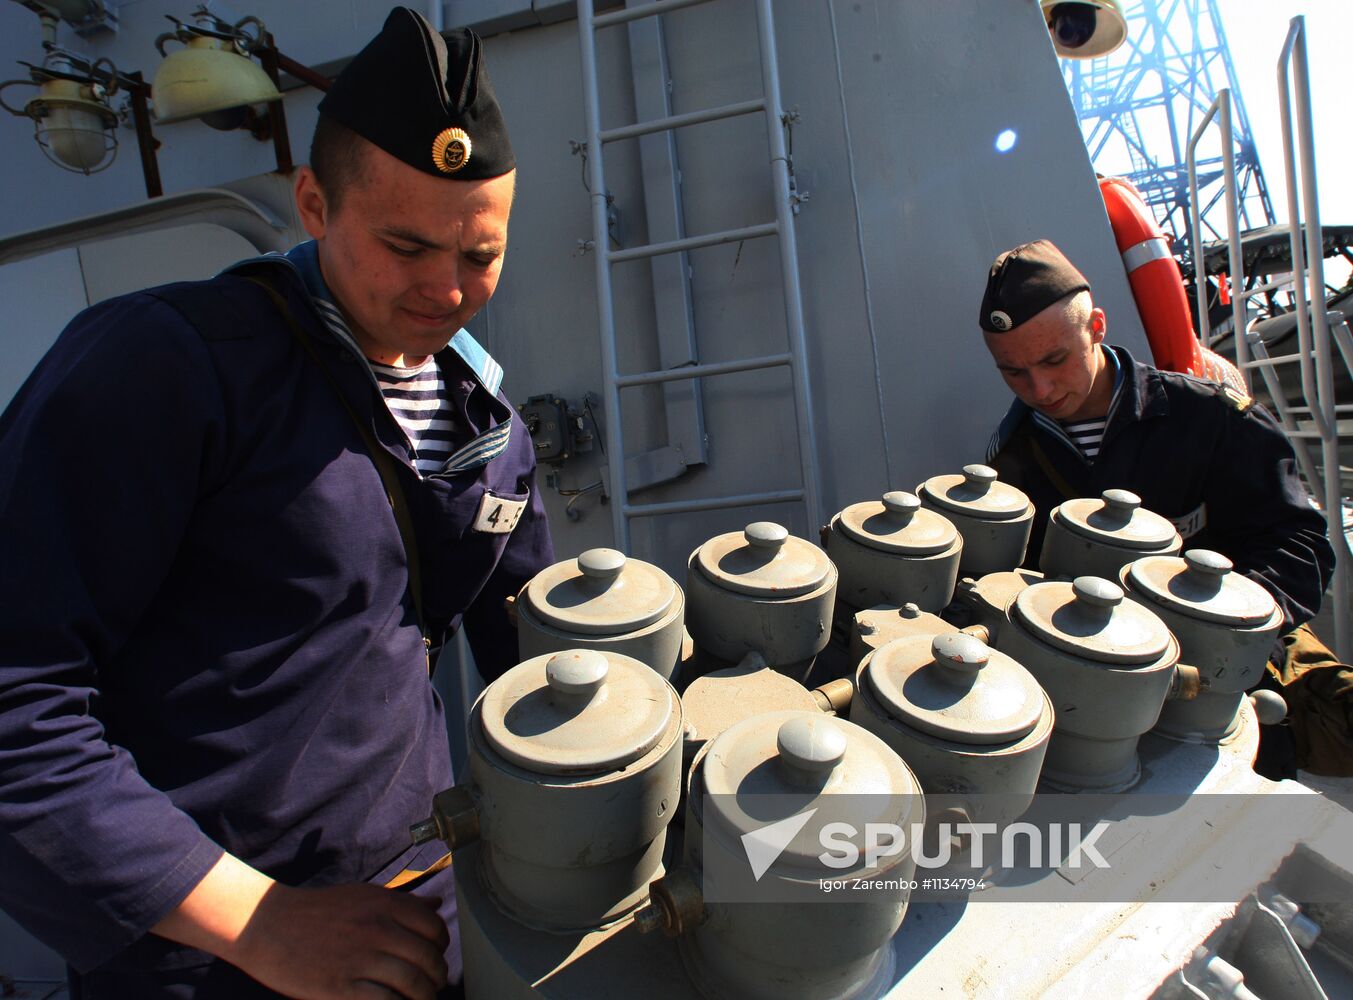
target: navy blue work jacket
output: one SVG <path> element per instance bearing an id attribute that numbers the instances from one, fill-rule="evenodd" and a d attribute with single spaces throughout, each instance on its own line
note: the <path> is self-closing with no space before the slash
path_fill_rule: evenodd
<path id="1" fill-rule="evenodd" d="M 378 473 L 353 420 L 261 288 L 235 273 L 208 281 L 160 287 L 100 303 L 73 320 L 0 419 L 0 906 L 86 973 L 86 996 L 246 996 L 250 981 L 226 967 L 145 932 L 181 901 L 226 850 L 288 885 L 322 885 L 385 879 L 424 860 L 410 848 L 409 825 L 428 814 L 433 794 L 453 784 L 441 705 L 428 680 L 424 648 L 410 594 L 405 550 Z M 553 557 L 542 507 L 534 492 L 533 444 L 509 405 L 455 349 L 437 355 L 467 439 L 510 425 L 506 449 L 485 464 L 456 474 L 419 478 L 411 466 L 409 444 L 387 409 L 364 358 L 325 327 L 298 271 L 286 261 L 250 264 L 281 292 L 352 408 L 396 461 L 414 518 L 433 653 L 464 617 L 482 672 L 491 677 L 516 661 L 515 637 L 502 602 Z M 486 494 L 528 503 L 513 532 L 492 534 L 474 527 Z M 445 898 L 444 915 L 454 918 L 450 872 L 424 890 Z M 157 994 L 152 982 L 216 984 Z"/>
<path id="2" fill-rule="evenodd" d="M 1098 496 L 1107 489 L 1122 488 L 1139 495 L 1145 508 L 1173 520 L 1187 548 L 1215 549 L 1230 558 L 1236 569 L 1265 587 L 1283 607 L 1286 630 L 1309 620 L 1318 610 L 1335 563 L 1323 516 L 1312 507 L 1297 472 L 1291 444 L 1268 411 L 1208 381 L 1138 363 L 1124 348 L 1104 347 L 1115 354 L 1123 377 L 1115 394 L 1097 458 L 1089 462 L 1065 434 L 1050 431 L 1017 399 L 992 440 L 987 459 L 1003 480 L 1027 493 L 1037 510 L 1025 566 L 1037 566 L 1051 509 L 1068 499 Z"/>

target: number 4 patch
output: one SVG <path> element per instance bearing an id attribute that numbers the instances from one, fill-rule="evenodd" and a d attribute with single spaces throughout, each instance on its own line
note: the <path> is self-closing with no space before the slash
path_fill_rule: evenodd
<path id="1" fill-rule="evenodd" d="M 475 531 L 490 533 L 510 533 L 515 527 L 526 505 L 526 500 L 515 500 L 499 497 L 486 492 L 481 503 L 478 514 L 473 527 Z"/>

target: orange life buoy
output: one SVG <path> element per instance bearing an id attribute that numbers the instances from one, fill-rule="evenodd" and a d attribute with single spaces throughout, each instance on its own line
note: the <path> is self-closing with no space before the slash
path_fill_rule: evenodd
<path id="1" fill-rule="evenodd" d="M 1169 243 L 1138 191 L 1126 180 L 1116 177 L 1100 178 L 1099 186 L 1153 356 L 1157 368 L 1207 377 L 1203 349 L 1193 329 L 1191 311 L 1178 266 L 1170 251 Z"/>

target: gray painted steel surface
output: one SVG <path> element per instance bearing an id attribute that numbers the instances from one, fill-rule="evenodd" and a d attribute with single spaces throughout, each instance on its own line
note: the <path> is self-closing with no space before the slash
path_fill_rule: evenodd
<path id="1" fill-rule="evenodd" d="M 791 140 L 796 185 L 810 196 L 796 220 L 823 507 L 830 511 L 978 458 L 1009 397 L 981 347 L 974 317 L 988 264 L 998 251 L 1038 235 L 1050 237 L 1079 264 L 1108 313 L 1111 338 L 1139 351 L 1146 346 L 1069 100 L 1036 3 L 963 0 L 938 5 L 775 0 L 776 36 L 783 102 L 800 113 Z M 506 388 L 515 400 L 552 390 L 573 401 L 601 387 L 593 262 L 573 254 L 590 232 L 588 197 L 568 141 L 584 137 L 577 28 L 567 4 L 466 0 L 446 5 L 446 22 L 519 29 L 485 38 L 496 90 L 510 124 L 520 172 L 508 260 L 499 293 L 471 328 L 507 371 Z M 766 493 L 797 488 L 795 422 L 784 371 L 730 375 L 701 383 L 709 462 L 642 495 L 643 502 L 675 502 L 728 493 Z M 759 240 L 692 251 L 690 291 L 699 358 L 712 363 L 777 353 L 785 342 L 775 247 Z M 685 233 L 758 223 L 773 217 L 766 177 L 766 133 L 745 119 L 692 126 L 676 132 Z M 6 230 L 17 233 L 144 200 L 133 134 L 123 129 L 118 163 L 91 178 L 62 172 L 46 163 L 31 137 L 31 123 L 4 115 L 0 130 L 9 154 L 0 165 Z M 746 3 L 718 2 L 666 15 L 663 24 L 675 114 L 748 100 L 761 85 L 753 11 Z M 376 32 L 390 4 L 382 0 L 259 0 L 246 10 L 263 18 L 285 54 L 331 73 Z M 175 193 L 261 175 L 273 168 L 271 146 L 193 122 L 157 127 L 165 191 Z M 665 365 L 651 266 L 640 262 L 617 265 L 618 363 L 623 372 L 654 371 Z M 686 553 L 711 534 L 797 509 L 776 506 L 636 520 L 632 552 L 677 575 Z M 158 62 L 151 41 L 185 5 L 167 0 L 121 4 L 118 34 L 79 40 L 63 28 L 62 43 L 149 74 Z M 609 144 L 606 176 L 629 246 L 650 240 L 640 139 Z M 608 128 L 638 120 L 625 28 L 598 51 L 603 123 Z M 649 452 L 669 445 L 665 389 L 655 386 L 627 390 L 623 414 L 601 413 L 600 420 L 624 419 L 627 448 Z M 560 552 L 612 544 L 609 515 L 586 498 L 577 524 L 563 517 L 565 499 L 546 493 Z M 50 342 L 53 324 L 85 304 L 68 298 L 64 309 L 21 295 L 8 302 L 16 341 Z M 38 56 L 37 18 L 15 4 L 0 4 L 0 66 Z M 286 89 L 287 114 L 297 159 L 303 159 L 319 93 L 309 88 Z M 598 452 L 562 467 L 562 484 L 573 489 L 598 481 Z M 1014 149 L 998 154 L 992 143 L 1007 128 L 1019 134 Z M 820 526 L 790 523 L 793 533 L 808 536 Z"/>

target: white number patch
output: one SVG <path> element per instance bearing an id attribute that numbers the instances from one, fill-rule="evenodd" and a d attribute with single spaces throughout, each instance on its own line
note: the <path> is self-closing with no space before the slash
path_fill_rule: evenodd
<path id="1" fill-rule="evenodd" d="M 514 500 L 498 497 L 486 492 L 481 503 L 478 514 L 473 526 L 475 531 L 490 533 L 509 533 L 515 528 L 526 505 L 526 500 Z"/>
<path id="2" fill-rule="evenodd" d="M 1205 502 L 1183 517 L 1169 519 L 1179 533 L 1182 539 L 1187 540 L 1201 531 L 1207 525 L 1207 512 Z"/>

